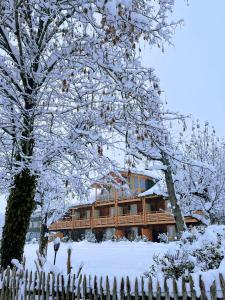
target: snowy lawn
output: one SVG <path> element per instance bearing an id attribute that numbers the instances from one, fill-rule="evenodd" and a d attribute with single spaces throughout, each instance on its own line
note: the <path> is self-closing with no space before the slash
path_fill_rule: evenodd
<path id="1" fill-rule="evenodd" d="M 169 244 L 145 242 L 111 242 L 111 241 L 99 243 L 92 243 L 85 241 L 80 242 L 73 242 L 72 244 L 66 243 L 61 243 L 60 248 L 57 255 L 56 264 L 59 272 L 66 274 L 67 252 L 68 247 L 72 248 L 71 262 L 73 267 L 72 272 L 76 272 L 80 264 L 83 263 L 84 265 L 82 273 L 89 275 L 105 276 L 107 275 L 111 278 L 116 275 L 117 277 L 128 276 L 131 278 L 140 277 L 148 268 L 153 262 L 153 258 L 154 254 L 161 254 L 175 246 L 174 242 Z M 36 269 L 34 262 L 36 258 L 36 251 L 38 248 L 38 244 L 27 244 L 25 247 L 26 264 L 29 269 Z M 45 268 L 47 272 L 53 263 L 54 257 L 53 243 L 48 244 L 48 261 Z"/>

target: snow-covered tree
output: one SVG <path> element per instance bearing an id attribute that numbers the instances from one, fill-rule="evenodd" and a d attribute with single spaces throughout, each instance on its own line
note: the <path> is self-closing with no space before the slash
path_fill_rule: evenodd
<path id="1" fill-rule="evenodd" d="M 141 38 L 152 44 L 162 46 L 164 41 L 169 41 L 175 24 L 167 22 L 167 15 L 173 10 L 174 0 L 153 1 L 141 0 L 107 0 L 70 0 L 62 1 L 50 0 L 46 1 L 34 0 L 2 0 L 0 6 L 0 140 L 1 144 L 0 159 L 0 182 L 2 191 L 8 190 L 9 194 L 1 250 L 2 267 L 6 267 L 15 258 L 21 260 L 25 238 L 30 216 L 35 206 L 35 197 L 43 174 L 48 174 L 50 182 L 56 178 L 78 194 L 82 194 L 88 184 L 95 178 L 96 170 L 100 177 L 111 169 L 112 162 L 101 153 L 104 146 L 113 146 L 109 139 L 112 126 L 121 111 L 121 106 L 129 105 L 130 99 L 146 95 L 151 99 L 151 91 L 147 92 L 145 83 L 149 80 L 148 72 L 142 72 L 137 55 L 137 43 Z M 137 67 L 139 79 L 134 78 Z"/>
<path id="2" fill-rule="evenodd" d="M 132 82 L 139 80 L 139 85 L 142 89 L 136 89 L 135 94 L 132 94 L 132 98 L 127 95 L 129 99 L 124 106 L 124 108 L 121 112 L 122 117 L 118 118 L 118 124 L 116 123 L 115 128 L 124 138 L 126 145 L 126 153 L 128 157 L 127 161 L 130 167 L 134 167 L 136 161 L 146 159 L 152 162 L 157 162 L 157 169 L 161 169 L 164 174 L 165 181 L 172 210 L 176 222 L 177 232 L 182 232 L 185 228 L 185 224 L 180 205 L 178 196 L 175 188 L 174 177 L 176 170 L 175 163 L 180 155 L 180 151 L 178 151 L 176 143 L 173 142 L 168 127 L 169 122 L 173 120 L 179 120 L 184 121 L 184 116 L 165 110 L 162 100 L 160 98 L 161 92 L 159 86 L 159 80 L 155 75 L 153 69 L 142 69 L 142 70 L 138 69 L 133 72 L 132 76 L 129 77 L 130 85 L 133 86 Z M 147 76 L 148 80 L 144 80 Z"/>
<path id="3" fill-rule="evenodd" d="M 186 213 L 190 213 L 195 210 L 201 210 L 211 223 L 220 222 L 225 222 L 225 211 L 224 207 L 225 195 L 225 142 L 222 138 L 221 141 L 217 136 L 214 129 L 210 127 L 207 122 L 202 126 L 197 122 L 193 123 L 190 139 L 181 137 L 180 142 L 180 147 L 184 154 L 184 164 L 180 165 L 177 174 L 176 183 L 178 192 L 181 196 L 182 207 Z"/>

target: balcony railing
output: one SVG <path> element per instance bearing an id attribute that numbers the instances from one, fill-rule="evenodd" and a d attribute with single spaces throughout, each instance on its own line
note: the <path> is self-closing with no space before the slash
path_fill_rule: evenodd
<path id="1" fill-rule="evenodd" d="M 123 225 L 125 226 L 131 224 L 142 224 L 144 222 L 143 215 L 141 214 L 135 214 L 133 215 L 126 215 L 118 216 L 118 225 Z"/>
<path id="2" fill-rule="evenodd" d="M 82 219 L 77 220 L 73 219 L 69 221 L 70 220 L 64 220 L 56 222 L 50 226 L 50 230 L 73 229 L 92 228 L 109 227 L 137 225 L 163 224 L 175 224 L 174 218 L 172 214 L 168 212 L 148 212 L 145 214 L 141 213 L 141 214 L 126 215 L 110 216 L 96 218 Z M 187 217 L 186 220 L 187 223 L 192 222 L 197 222 L 197 220 L 191 217 Z"/>
<path id="3" fill-rule="evenodd" d="M 114 225 L 115 223 L 115 217 L 101 217 L 93 219 L 93 227 L 100 227 Z"/>

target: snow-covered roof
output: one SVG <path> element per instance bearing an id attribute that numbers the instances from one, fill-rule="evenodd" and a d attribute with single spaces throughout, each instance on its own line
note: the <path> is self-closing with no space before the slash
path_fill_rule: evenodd
<path id="1" fill-rule="evenodd" d="M 156 170 L 140 169 L 134 168 L 130 168 L 132 169 L 129 169 L 130 172 L 137 175 L 141 175 L 149 177 L 155 179 L 159 179 L 160 177 L 160 171 Z M 120 169 L 119 172 L 123 173 L 124 171 L 124 173 L 128 172 L 128 169 Z"/>
<path id="2" fill-rule="evenodd" d="M 166 198 L 168 195 L 165 184 L 166 183 L 162 180 L 158 180 L 160 181 L 156 182 L 154 186 L 144 192 L 141 193 L 137 196 L 141 197 L 153 195 L 165 196 Z"/>

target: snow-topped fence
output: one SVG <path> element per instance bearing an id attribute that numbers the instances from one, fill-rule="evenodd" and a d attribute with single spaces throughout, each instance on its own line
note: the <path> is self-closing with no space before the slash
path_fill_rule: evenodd
<path id="1" fill-rule="evenodd" d="M 209 285 L 200 276 L 197 280 L 191 276 L 182 279 L 178 281 L 171 279 L 160 278 L 162 279 L 140 277 L 132 281 L 127 277 L 119 280 L 115 277 L 111 281 L 108 277 L 100 278 L 83 275 L 81 274 L 78 279 L 75 274 L 66 276 L 65 275 L 41 272 L 41 273 L 26 270 L 18 273 L 15 269 L 8 269 L 0 273 L 0 300 L 32 300 L 36 299 L 43 300 L 61 300 L 90 299 L 95 300 L 99 299 L 112 300 L 121 299 L 125 300 L 132 299 L 149 299 L 210 299 L 225 299 L 225 282 L 222 274 L 218 274 L 218 281 L 217 278 Z"/>

